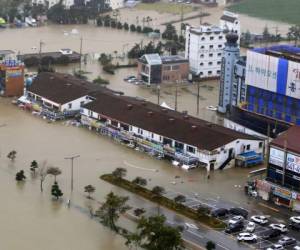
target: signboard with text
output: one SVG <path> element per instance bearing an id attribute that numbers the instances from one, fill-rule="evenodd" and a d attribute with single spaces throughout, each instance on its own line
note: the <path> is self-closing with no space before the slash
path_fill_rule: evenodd
<path id="1" fill-rule="evenodd" d="M 271 147 L 270 149 L 269 162 L 270 163 L 280 167 L 283 167 L 284 163 L 284 151 L 274 148 Z"/>
<path id="2" fill-rule="evenodd" d="M 297 156 L 290 153 L 288 153 L 287 156 L 287 162 L 286 169 L 290 170 L 290 171 L 300 174 L 300 156 Z"/>

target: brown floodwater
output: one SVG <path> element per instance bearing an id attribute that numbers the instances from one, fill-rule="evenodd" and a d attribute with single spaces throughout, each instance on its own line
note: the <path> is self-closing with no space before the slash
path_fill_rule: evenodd
<path id="1" fill-rule="evenodd" d="M 98 201 L 102 201 L 107 193 L 111 190 L 121 194 L 129 194 L 100 180 L 99 175 L 113 171 L 117 167 L 125 167 L 128 171 L 128 178 L 143 176 L 148 179 L 150 186 L 161 185 L 167 188 L 191 194 L 196 192 L 215 199 L 219 197 L 230 200 L 237 203 L 246 201 L 243 191 L 235 185 L 243 185 L 247 177 L 248 170 L 242 169 L 233 169 L 212 172 L 210 180 L 207 180 L 205 171 L 201 169 L 189 172 L 185 172 L 172 167 L 169 162 L 156 160 L 145 154 L 134 151 L 86 129 L 68 126 L 63 123 L 50 123 L 27 112 L 21 110 L 11 104 L 11 100 L 0 98 L 0 188 L 1 198 L 0 219 L 1 249 L 18 249 L 69 250 L 125 249 L 123 239 L 109 231 L 95 220 L 90 219 L 86 207 L 91 206 L 96 209 L 98 204 L 85 198 L 83 190 L 84 186 L 90 184 L 94 185 L 96 189 L 94 196 Z M 78 51 L 79 43 L 79 36 L 64 35 L 64 31 L 70 31 L 75 27 L 84 39 L 83 52 L 92 54 L 101 52 L 112 53 L 116 50 L 122 51 L 124 42 L 132 46 L 135 42 L 148 40 L 145 36 L 127 33 L 123 31 L 111 30 L 84 25 L 79 26 L 49 26 L 32 29 L 14 29 L 0 30 L 1 42 L 1 49 L 10 49 L 23 52 L 31 52 L 31 48 L 38 45 L 40 38 L 45 44 L 42 50 L 49 51 L 67 47 Z M 97 61 L 89 59 L 83 69 L 92 73 L 87 76 L 92 79 L 99 75 L 110 80 L 109 88 L 123 91 L 128 95 L 142 97 L 154 102 L 158 100 L 154 89 L 138 86 L 123 82 L 123 78 L 128 75 L 136 74 L 136 69 L 124 69 L 117 71 L 115 75 L 104 74 Z M 61 168 L 63 173 L 58 178 L 58 182 L 64 194 L 64 200 L 60 202 L 53 201 L 50 194 L 53 178 L 49 175 L 46 180 L 44 194 L 39 191 L 39 180 L 30 176 L 29 166 L 32 159 L 50 166 L 56 166 Z M 201 83 L 200 91 L 200 111 L 198 117 L 215 122 L 221 121 L 214 112 L 207 110 L 207 106 L 217 104 L 218 94 L 218 81 Z M 190 85 L 178 88 L 178 111 L 188 110 L 191 115 L 196 115 L 196 100 L 197 86 Z M 161 102 L 165 101 L 169 106 L 174 107 L 175 97 L 175 86 L 164 86 L 161 90 Z M 74 183 L 74 192 L 70 197 L 70 162 L 65 160 L 65 157 L 77 154 L 81 157 L 75 160 Z M 18 185 L 14 180 L 16 171 L 24 169 L 27 177 L 26 184 Z M 9 151 L 15 149 L 17 153 L 17 159 L 11 163 L 6 157 Z M 147 206 L 131 194 L 131 206 Z M 61 72 L 72 72 L 78 65 L 56 68 Z M 172 184 L 176 175 L 180 176 L 183 183 Z M 121 218 L 121 224 L 132 227 L 131 223 Z M 67 208 L 65 201 L 72 198 L 71 209 Z"/>

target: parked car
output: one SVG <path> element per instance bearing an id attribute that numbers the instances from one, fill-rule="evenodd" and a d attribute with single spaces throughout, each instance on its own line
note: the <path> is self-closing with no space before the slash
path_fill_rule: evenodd
<path id="1" fill-rule="evenodd" d="M 244 225 L 243 222 L 239 222 L 234 224 L 228 224 L 230 225 L 226 228 L 225 232 L 230 234 L 231 233 L 239 232 L 243 230 L 244 229 Z"/>
<path id="2" fill-rule="evenodd" d="M 268 230 L 267 230 L 262 233 L 261 237 L 266 240 L 279 237 L 281 234 L 282 233 L 278 230 L 276 229 L 272 229 L 272 228 Z"/>
<path id="3" fill-rule="evenodd" d="M 255 215 L 251 217 L 251 220 L 256 223 L 263 225 L 266 225 L 268 223 L 268 219 L 264 216 L 259 215 Z"/>
<path id="4" fill-rule="evenodd" d="M 228 224 L 232 224 L 243 223 L 244 219 L 244 217 L 242 216 L 237 215 L 239 216 L 235 216 L 231 218 L 228 222 Z"/>
<path id="5" fill-rule="evenodd" d="M 294 238 L 288 237 L 286 236 L 282 238 L 278 241 L 278 244 L 280 244 L 285 247 L 286 246 L 291 246 L 296 244 L 297 242 Z"/>
<path id="6" fill-rule="evenodd" d="M 270 226 L 269 224 L 270 228 L 278 230 L 282 233 L 284 233 L 288 232 L 287 226 L 283 224 L 270 224 Z"/>
<path id="7" fill-rule="evenodd" d="M 131 79 L 136 79 L 136 77 L 132 75 L 133 76 L 129 76 L 125 78 L 124 77 L 124 81 L 127 81 Z"/>
<path id="8" fill-rule="evenodd" d="M 229 212 L 228 209 L 223 208 L 219 208 L 217 209 L 213 211 L 212 211 L 211 215 L 214 217 L 222 217 L 227 216 Z"/>
<path id="9" fill-rule="evenodd" d="M 253 233 L 255 230 L 255 228 L 256 226 L 254 222 L 249 222 L 247 225 L 245 231 L 246 229 L 246 233 L 247 232 Z"/>
<path id="10" fill-rule="evenodd" d="M 294 230 L 299 231 L 300 229 L 300 223 L 296 223 L 292 222 L 292 224 L 291 222 L 289 226 Z"/>
<path id="11" fill-rule="evenodd" d="M 230 214 L 243 216 L 245 219 L 248 217 L 248 211 L 242 208 L 236 207 L 232 207 L 234 208 L 230 208 L 229 211 Z"/>
<path id="12" fill-rule="evenodd" d="M 296 250 L 300 250 L 300 246 L 296 246 L 292 249 Z"/>
<path id="13" fill-rule="evenodd" d="M 300 216 L 294 216 L 290 217 L 290 220 L 291 222 L 300 224 Z"/>
<path id="14" fill-rule="evenodd" d="M 278 244 L 275 244 L 271 246 L 266 249 L 267 250 L 284 250 L 284 247 L 282 245 Z"/>
<path id="15" fill-rule="evenodd" d="M 196 225 L 189 223 L 185 223 L 186 228 L 189 229 L 189 228 L 199 230 L 199 229 Z"/>
<path id="16" fill-rule="evenodd" d="M 249 233 L 241 233 L 237 236 L 237 240 L 239 241 L 252 242 L 256 242 L 257 240 L 257 236 L 255 234 Z"/>

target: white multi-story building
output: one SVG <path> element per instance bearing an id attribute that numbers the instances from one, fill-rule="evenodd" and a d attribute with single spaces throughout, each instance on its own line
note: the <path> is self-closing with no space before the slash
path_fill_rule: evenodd
<path id="1" fill-rule="evenodd" d="M 220 75 L 221 62 L 223 54 L 223 50 L 226 39 L 225 38 L 225 31 L 221 28 L 217 26 L 207 26 L 203 25 L 198 28 L 187 27 L 186 32 L 186 39 L 185 56 L 189 61 L 190 66 L 190 70 L 192 74 L 203 78 L 212 77 L 216 77 Z"/>
<path id="2" fill-rule="evenodd" d="M 59 0 L 32 0 L 32 4 L 34 5 L 38 5 L 39 4 L 47 6 L 49 8 L 50 8 L 56 4 L 57 4 L 61 1 Z M 124 0 L 105 0 L 105 4 L 109 5 L 112 9 L 116 9 L 124 7 Z M 68 9 L 72 6 L 76 4 L 76 1 L 74 0 L 63 0 L 62 2 L 64 6 Z M 83 3 L 83 4 L 87 4 L 90 2 L 92 2 L 92 0 L 84 0 Z"/>
<path id="3" fill-rule="evenodd" d="M 223 14 L 220 19 L 220 27 L 225 30 L 236 33 L 240 38 L 240 22 L 238 18 L 238 15 L 234 13 L 228 11 L 224 11 Z"/>

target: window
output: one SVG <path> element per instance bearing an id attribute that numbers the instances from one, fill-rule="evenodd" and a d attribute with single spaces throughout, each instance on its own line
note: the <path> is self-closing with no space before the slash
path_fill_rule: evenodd
<path id="1" fill-rule="evenodd" d="M 187 146 L 187 151 L 191 153 L 195 153 L 195 148 L 191 146 Z"/>
<path id="2" fill-rule="evenodd" d="M 223 37 L 224 36 L 219 36 L 220 41 Z"/>
<path id="3" fill-rule="evenodd" d="M 210 40 L 214 40 L 214 37 L 212 36 L 211 35 Z"/>
<path id="4" fill-rule="evenodd" d="M 218 60 L 217 65 L 220 65 L 221 63 L 221 61 L 219 61 Z"/>
<path id="5" fill-rule="evenodd" d="M 220 44 L 219 43 L 218 48 L 222 48 L 222 45 Z"/>
<path id="6" fill-rule="evenodd" d="M 212 73 L 212 71 L 208 71 L 208 75 L 211 75 Z"/>
<path id="7" fill-rule="evenodd" d="M 204 49 L 206 47 L 203 45 L 202 44 L 201 49 Z"/>
<path id="8" fill-rule="evenodd" d="M 248 150 L 250 150 L 250 144 L 248 144 L 246 148 Z"/>
<path id="9" fill-rule="evenodd" d="M 203 58 L 204 56 L 204 54 L 202 54 L 201 53 L 200 58 Z"/>
<path id="10" fill-rule="evenodd" d="M 172 70 L 179 70 L 180 68 L 180 66 L 178 65 L 173 65 L 172 68 Z"/>
<path id="11" fill-rule="evenodd" d="M 204 41 L 205 39 L 205 37 L 202 37 L 201 40 Z"/>
<path id="12" fill-rule="evenodd" d="M 215 72 L 219 75 L 220 74 L 220 70 L 218 70 Z"/>
<path id="13" fill-rule="evenodd" d="M 200 75 L 203 75 L 203 72 L 200 72 Z"/>
<path id="14" fill-rule="evenodd" d="M 215 46 L 211 45 L 209 47 L 210 49 L 214 49 L 212 48 Z"/>
<path id="15" fill-rule="evenodd" d="M 151 138 L 153 139 L 154 138 L 154 134 L 152 132 L 151 134 Z"/>
<path id="16" fill-rule="evenodd" d="M 80 107 L 82 107 L 84 105 L 84 101 L 81 101 L 80 103 Z"/>
<path id="17" fill-rule="evenodd" d="M 213 57 L 213 53 L 211 53 L 210 52 L 209 57 Z"/>
<path id="18" fill-rule="evenodd" d="M 205 63 L 200 63 L 200 66 L 203 66 L 204 64 Z"/>
<path id="19" fill-rule="evenodd" d="M 219 58 L 221 55 L 222 57 L 222 53 L 218 53 Z"/>
<path id="20" fill-rule="evenodd" d="M 259 142 L 259 148 L 262 148 L 263 144 L 263 142 Z"/>
<path id="21" fill-rule="evenodd" d="M 163 70 L 167 71 L 171 70 L 171 66 L 167 65 L 168 66 L 163 66 Z"/>
<path id="22" fill-rule="evenodd" d="M 72 107 L 72 103 L 69 103 L 68 106 L 69 109 L 73 108 Z"/>
<path id="23" fill-rule="evenodd" d="M 214 63 L 210 62 L 207 64 L 211 66 L 211 65 Z"/>

